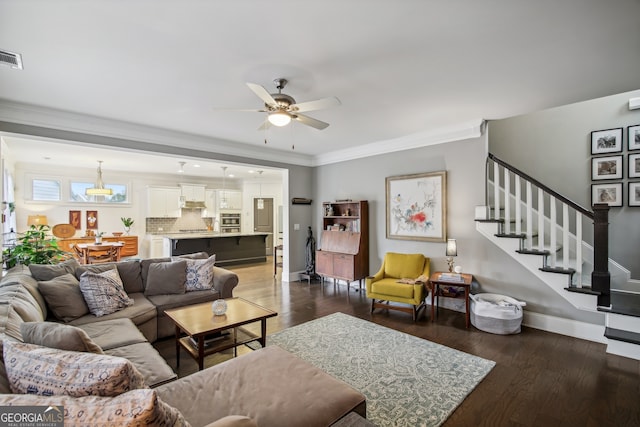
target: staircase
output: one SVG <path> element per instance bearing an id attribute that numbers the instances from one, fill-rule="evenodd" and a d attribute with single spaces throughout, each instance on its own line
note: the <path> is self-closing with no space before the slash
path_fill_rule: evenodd
<path id="1" fill-rule="evenodd" d="M 630 280 L 630 274 L 628 270 L 608 258 L 608 204 L 595 204 L 592 210 L 586 209 L 550 189 L 534 179 L 489 153 L 486 170 L 486 205 L 482 213 L 476 215 L 476 229 L 576 308 L 580 310 L 605 313 L 605 332 L 607 352 L 640 360 L 640 294 L 616 291 Z M 593 239 L 593 247 L 583 240 L 583 232 Z M 586 221 L 593 222 L 593 232 L 582 224 Z"/>

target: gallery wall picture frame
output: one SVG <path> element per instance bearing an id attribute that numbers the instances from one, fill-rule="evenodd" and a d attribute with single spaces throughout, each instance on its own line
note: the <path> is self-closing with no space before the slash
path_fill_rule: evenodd
<path id="1" fill-rule="evenodd" d="M 638 125 L 628 126 L 628 150 L 640 150 L 640 124 Z"/>
<path id="2" fill-rule="evenodd" d="M 640 154 L 629 154 L 628 157 L 628 178 L 640 178 Z"/>
<path id="3" fill-rule="evenodd" d="M 79 210 L 70 210 L 69 213 L 69 223 L 73 226 L 75 230 L 80 230 L 81 228 L 81 211 Z"/>
<path id="4" fill-rule="evenodd" d="M 390 239 L 429 241 L 430 242 L 445 242 L 447 235 L 447 186 L 446 171 L 433 172 L 386 177 L 386 237 Z"/>
<path id="5" fill-rule="evenodd" d="M 628 207 L 636 207 L 640 206 L 640 182 L 628 182 Z"/>
<path id="6" fill-rule="evenodd" d="M 611 129 L 601 130 L 591 132 L 591 155 L 622 152 L 623 128 L 615 128 Z"/>
<path id="7" fill-rule="evenodd" d="M 605 203 L 612 207 L 618 207 L 623 205 L 623 190 L 622 183 L 607 183 L 603 184 L 592 184 L 592 196 L 591 201 L 592 205 L 599 203 Z"/>
<path id="8" fill-rule="evenodd" d="M 592 159 L 592 180 L 607 180 L 622 179 L 623 175 L 623 155 L 615 155 L 617 156 L 594 157 Z"/>
<path id="9" fill-rule="evenodd" d="M 98 228 L 98 211 L 94 210 L 87 210 L 86 213 L 86 229 L 89 230 L 97 230 Z"/>

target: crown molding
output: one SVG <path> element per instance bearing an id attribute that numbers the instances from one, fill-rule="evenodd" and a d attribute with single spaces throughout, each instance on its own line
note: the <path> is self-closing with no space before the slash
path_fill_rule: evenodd
<path id="1" fill-rule="evenodd" d="M 418 148 L 450 142 L 479 137 L 482 135 L 484 128 L 484 119 L 477 119 L 471 121 L 455 125 L 417 133 L 393 139 L 375 142 L 347 149 L 335 151 L 316 156 L 314 158 L 313 166 L 325 165 L 335 163 L 394 152 Z"/>
<path id="2" fill-rule="evenodd" d="M 21 103 L 0 99 L 0 121 L 76 133 L 93 135 L 131 141 L 130 149 L 136 149 L 135 142 L 142 142 L 172 147 L 176 147 L 178 141 L 181 148 L 242 157 L 273 162 L 293 164 L 303 166 L 312 166 L 312 156 L 279 150 L 268 149 L 247 144 L 235 142 L 127 122 L 102 118 L 88 115 Z"/>

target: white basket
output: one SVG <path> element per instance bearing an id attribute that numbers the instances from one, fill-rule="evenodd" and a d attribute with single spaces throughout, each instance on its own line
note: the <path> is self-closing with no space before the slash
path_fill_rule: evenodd
<path id="1" fill-rule="evenodd" d="M 485 293 L 471 295 L 470 314 L 471 323 L 477 328 L 486 332 L 497 334 L 515 334 L 520 333 L 523 314 L 523 307 L 526 303 L 504 295 Z"/>

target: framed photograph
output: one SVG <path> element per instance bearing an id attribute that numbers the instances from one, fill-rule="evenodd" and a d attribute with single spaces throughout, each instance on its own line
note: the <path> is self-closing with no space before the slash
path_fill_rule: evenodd
<path id="1" fill-rule="evenodd" d="M 629 154 L 628 157 L 629 168 L 628 173 L 628 178 L 636 178 L 640 177 L 640 154 Z"/>
<path id="2" fill-rule="evenodd" d="M 98 211 L 92 210 L 87 210 L 86 213 L 86 229 L 89 230 L 97 230 L 98 228 Z"/>
<path id="3" fill-rule="evenodd" d="M 628 182 L 628 206 L 633 207 L 640 206 L 640 182 Z"/>
<path id="4" fill-rule="evenodd" d="M 73 229 L 80 230 L 81 228 L 81 211 L 79 210 L 70 210 L 69 213 L 69 224 L 70 224 L 75 228 Z"/>
<path id="5" fill-rule="evenodd" d="M 621 179 L 623 176 L 623 155 L 615 155 L 617 156 L 597 157 L 592 158 L 592 180 L 600 180 Z"/>
<path id="6" fill-rule="evenodd" d="M 640 150 L 640 125 L 628 126 L 628 150 Z"/>
<path id="7" fill-rule="evenodd" d="M 613 207 L 622 206 L 623 200 L 622 189 L 622 183 L 609 183 L 605 184 L 592 184 L 592 205 L 598 203 L 606 203 Z"/>
<path id="8" fill-rule="evenodd" d="M 600 154 L 620 152 L 622 151 L 622 144 L 623 128 L 615 128 L 613 129 L 595 131 L 591 132 L 591 154 Z"/>
<path id="9" fill-rule="evenodd" d="M 446 242 L 446 170 L 428 173 L 396 176 L 386 178 L 386 237 L 392 239 L 429 241 L 434 242 Z"/>

